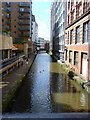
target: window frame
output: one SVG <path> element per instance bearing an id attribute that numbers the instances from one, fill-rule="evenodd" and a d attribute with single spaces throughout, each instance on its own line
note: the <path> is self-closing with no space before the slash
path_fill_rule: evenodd
<path id="1" fill-rule="evenodd" d="M 74 51 L 74 65 L 77 66 L 78 66 L 79 54 L 79 52 L 78 51 Z M 77 57 L 76 58 L 76 56 L 77 56 Z"/>
<path id="2" fill-rule="evenodd" d="M 74 43 L 73 42 L 74 36 L 73 37 L 74 33 L 74 29 L 71 29 L 70 32 L 70 44 Z"/>
<path id="3" fill-rule="evenodd" d="M 88 43 L 88 41 L 89 29 L 88 24 L 89 26 L 89 21 L 88 21 L 84 23 L 83 24 L 83 43 Z M 87 35 L 86 37 L 84 36 Z M 84 30 L 84 28 L 85 28 L 85 29 Z"/>
<path id="4" fill-rule="evenodd" d="M 70 49 L 69 54 L 69 63 L 72 64 L 72 55 L 73 53 Z"/>
<path id="5" fill-rule="evenodd" d="M 80 42 L 80 25 L 76 27 L 76 38 L 75 42 L 76 44 Z M 79 32 L 77 31 L 79 28 Z"/>

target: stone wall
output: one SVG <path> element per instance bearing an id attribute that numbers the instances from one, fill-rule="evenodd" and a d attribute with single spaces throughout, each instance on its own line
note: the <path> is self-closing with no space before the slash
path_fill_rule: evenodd
<path id="1" fill-rule="evenodd" d="M 12 37 L 4 35 L 1 35 L 0 33 L 0 50 L 5 49 L 12 49 L 13 43 Z"/>

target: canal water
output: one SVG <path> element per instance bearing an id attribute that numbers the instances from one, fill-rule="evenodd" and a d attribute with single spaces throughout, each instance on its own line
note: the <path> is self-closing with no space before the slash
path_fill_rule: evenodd
<path id="1" fill-rule="evenodd" d="M 18 112 L 21 113 L 25 112 L 36 113 L 53 113 L 70 112 L 85 112 L 89 111 L 88 97 L 89 97 L 88 93 L 83 89 L 74 81 L 70 80 L 61 67 L 59 63 L 55 62 L 49 55 L 45 53 L 40 53 L 42 54 L 38 54 L 31 69 L 24 82 L 20 90 L 17 95 L 16 99 L 15 99 L 10 112 L 14 113 Z"/>

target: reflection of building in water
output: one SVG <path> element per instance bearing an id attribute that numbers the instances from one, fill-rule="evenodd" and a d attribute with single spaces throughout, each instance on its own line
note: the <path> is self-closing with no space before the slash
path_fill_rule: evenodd
<path id="1" fill-rule="evenodd" d="M 71 82 L 69 78 L 66 74 L 65 79 L 65 91 L 68 92 L 73 92 L 73 93 L 77 92 L 77 91 L 73 84 L 72 85 L 72 80 Z"/>
<path id="2" fill-rule="evenodd" d="M 83 93 L 81 93 L 80 96 L 80 100 L 81 106 L 85 106 L 86 100 L 85 94 Z"/>

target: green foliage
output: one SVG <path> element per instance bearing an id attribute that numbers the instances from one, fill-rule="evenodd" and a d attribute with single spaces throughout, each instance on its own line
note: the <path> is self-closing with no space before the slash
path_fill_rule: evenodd
<path id="1" fill-rule="evenodd" d="M 65 74 L 69 74 L 68 73 L 70 69 L 65 63 L 63 64 L 61 64 L 61 68 L 64 70 Z"/>
<path id="2" fill-rule="evenodd" d="M 73 80 L 74 76 L 74 72 L 73 71 L 69 71 L 68 76 L 71 77 L 69 78 Z"/>
<path id="3" fill-rule="evenodd" d="M 8 35 L 12 34 L 11 33 L 10 31 L 3 31 L 3 34 Z"/>

